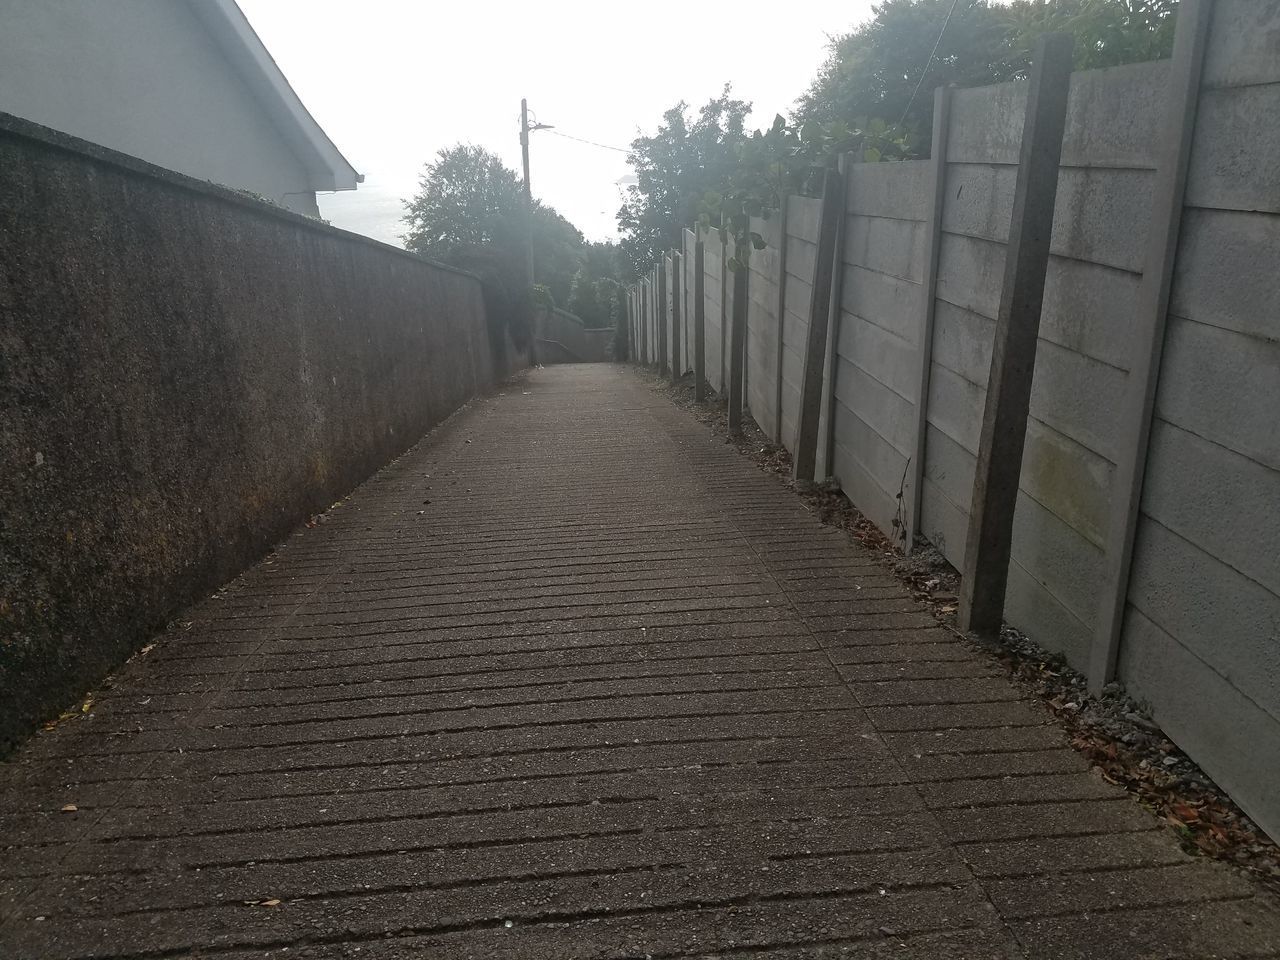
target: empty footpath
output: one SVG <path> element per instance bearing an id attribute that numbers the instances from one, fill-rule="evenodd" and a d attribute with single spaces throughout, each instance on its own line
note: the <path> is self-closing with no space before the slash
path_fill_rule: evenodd
<path id="1" fill-rule="evenodd" d="M 1162 958 L 1280 956 L 1280 916 L 1274 898 L 1224 865 L 1184 855 L 1170 829 L 1088 768 L 1046 710 L 1015 687 L 995 661 L 948 633 L 865 549 L 815 520 L 791 492 L 623 366 L 595 364 L 541 369 L 472 404 L 217 595 L 197 606 L 97 692 L 0 766 L 0 957 L 10 960 L 65 958 L 613 958 L 617 957 Z"/>

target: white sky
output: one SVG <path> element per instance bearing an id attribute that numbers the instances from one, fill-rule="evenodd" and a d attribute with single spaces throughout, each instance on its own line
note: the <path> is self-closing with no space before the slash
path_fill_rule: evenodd
<path id="1" fill-rule="evenodd" d="M 539 120 L 565 133 L 625 148 L 640 130 L 652 132 L 665 109 L 682 98 L 695 107 L 718 94 L 723 83 L 732 81 L 734 95 L 754 103 L 753 126 L 767 126 L 775 113 L 787 111 L 818 70 L 828 37 L 845 32 L 870 15 L 871 0 L 790 0 L 784 5 L 725 0 L 646 3 L 474 0 L 239 0 L 240 6 L 312 114 L 366 180 L 357 191 L 320 196 L 321 214 L 338 226 L 399 244 L 401 201 L 415 193 L 419 171 L 437 150 L 461 140 L 488 147 L 519 172 L 518 115 L 522 95 Z M 535 195 L 551 204 L 593 240 L 616 237 L 614 215 L 620 203 L 618 180 L 629 173 L 623 154 L 575 143 L 544 131 L 531 134 L 531 178 Z"/>

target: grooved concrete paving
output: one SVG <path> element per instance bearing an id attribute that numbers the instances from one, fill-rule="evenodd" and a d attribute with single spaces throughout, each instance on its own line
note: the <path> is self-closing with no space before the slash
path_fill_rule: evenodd
<path id="1" fill-rule="evenodd" d="M 1186 857 L 1152 815 L 1087 771 L 1044 710 L 1006 681 L 998 667 L 951 638 L 858 546 L 812 519 L 793 495 L 621 367 L 594 365 L 545 369 L 473 406 L 192 615 L 190 624 L 126 667 L 84 716 L 40 735 L 0 771 L 0 958 L 210 957 L 479 958 L 745 957 L 986 958 L 1260 957 L 1280 955 L 1277 903 L 1223 866 Z"/>

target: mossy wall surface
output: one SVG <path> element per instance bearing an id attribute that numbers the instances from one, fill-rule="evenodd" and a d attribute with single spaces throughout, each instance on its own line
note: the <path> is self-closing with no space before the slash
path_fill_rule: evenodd
<path id="1" fill-rule="evenodd" d="M 301 521 L 337 500 L 494 380 L 495 370 L 479 280 L 470 275 L 0 114 L 0 753 L 8 750 L 41 720 L 55 714 L 141 645 L 183 606 L 241 572 Z"/>

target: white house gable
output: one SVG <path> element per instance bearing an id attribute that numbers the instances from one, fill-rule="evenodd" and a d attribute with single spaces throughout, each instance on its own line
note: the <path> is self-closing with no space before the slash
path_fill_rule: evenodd
<path id="1" fill-rule="evenodd" d="M 360 178 L 306 111 L 232 0 L 0 0 L 0 110 L 191 176 L 250 191 L 297 212 L 317 214 L 316 190 L 353 189 Z"/>

